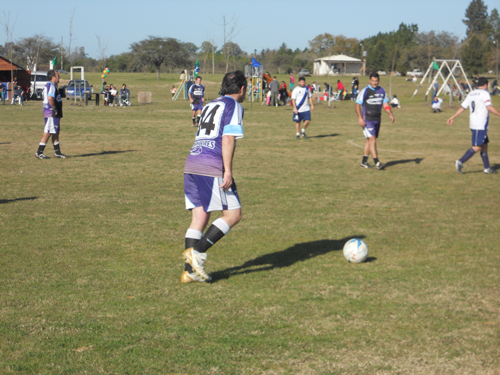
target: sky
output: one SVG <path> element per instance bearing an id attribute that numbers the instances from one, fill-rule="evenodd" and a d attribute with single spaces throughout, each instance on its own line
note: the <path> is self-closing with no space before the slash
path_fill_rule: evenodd
<path id="1" fill-rule="evenodd" d="M 199 46 L 205 41 L 215 40 L 215 44 L 220 47 L 223 43 L 222 15 L 228 20 L 234 19 L 236 35 L 233 40 L 246 53 L 259 52 L 263 49 L 277 49 L 284 43 L 293 50 L 306 48 L 310 40 L 323 33 L 363 39 L 380 33 L 396 31 L 401 23 L 418 25 L 419 31 L 445 31 L 456 35 L 461 39 L 465 37 L 466 27 L 462 21 L 465 17 L 465 11 L 472 0 L 422 0 L 418 1 L 398 0 L 379 2 L 371 0 L 315 0 L 309 1 L 255 0 L 251 1 L 229 0 L 180 1 L 164 0 L 124 0 L 102 1 L 91 0 L 77 1 L 71 0 L 46 2 L 39 0 L 25 0 L 20 2 L 1 0 L 0 21 L 4 24 L 8 22 L 13 32 L 13 41 L 40 34 L 50 38 L 59 45 L 62 37 L 65 48 L 69 42 L 70 16 L 74 11 L 72 49 L 76 46 L 83 46 L 90 57 L 99 58 L 98 35 L 107 49 L 107 56 L 114 55 L 129 51 L 130 44 L 144 39 L 149 36 L 170 37 Z M 483 0 L 488 8 L 489 14 L 493 8 L 500 10 L 500 0 Z M 3 26 L 0 30 L 0 44 L 4 44 L 7 39 Z"/>

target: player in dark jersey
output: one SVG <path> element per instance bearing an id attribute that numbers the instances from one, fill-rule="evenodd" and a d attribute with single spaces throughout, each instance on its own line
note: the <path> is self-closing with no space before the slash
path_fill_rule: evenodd
<path id="1" fill-rule="evenodd" d="M 200 121 L 201 113 L 203 106 L 204 94 L 205 88 L 201 84 L 202 79 L 199 75 L 196 79 L 196 83 L 189 88 L 188 95 L 191 104 L 192 116 L 193 126 L 198 126 Z M 197 111 L 197 116 L 196 120 L 194 119 Z"/>
<path id="2" fill-rule="evenodd" d="M 388 113 L 392 123 L 394 123 L 394 117 L 389 103 L 389 99 L 384 89 L 378 85 L 379 81 L 379 74 L 375 72 L 370 74 L 370 84 L 358 94 L 355 106 L 358 119 L 358 124 L 363 128 L 363 132 L 366 138 L 362 161 L 360 166 L 364 168 L 370 168 L 368 162 L 368 158 L 371 153 L 377 169 L 382 169 L 386 166 L 379 162 L 376 143 L 379 133 L 381 121 L 381 115 L 382 107 Z"/>
<path id="3" fill-rule="evenodd" d="M 232 164 L 237 138 L 243 138 L 243 108 L 240 103 L 243 102 L 246 93 L 247 81 L 243 72 L 235 71 L 226 74 L 222 82 L 221 97 L 215 99 L 204 107 L 194 144 L 186 161 L 184 172 L 184 186 L 186 209 L 191 210 L 192 220 L 185 236 L 185 250 L 183 254 L 186 262 L 184 271 L 181 277 L 181 282 L 185 283 L 209 281 L 211 278 L 204 269 L 204 262 L 207 256 L 206 251 L 226 234 L 235 225 L 241 220 L 241 207 L 235 183 L 232 174 Z M 203 235 L 203 230 L 208 225 L 211 211 L 222 211 L 222 217 L 215 220 Z"/>

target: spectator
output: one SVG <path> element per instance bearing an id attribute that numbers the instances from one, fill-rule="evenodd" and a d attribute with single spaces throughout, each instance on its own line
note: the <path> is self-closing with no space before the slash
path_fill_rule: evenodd
<path id="1" fill-rule="evenodd" d="M 339 93 L 339 98 L 340 100 L 344 100 L 345 88 L 341 81 L 339 80 L 338 79 L 337 85 L 337 89 Z"/>
<path id="2" fill-rule="evenodd" d="M 443 101 L 442 99 L 437 97 L 438 96 L 434 96 L 431 106 L 432 108 L 432 112 L 434 113 L 441 112 L 441 105 Z"/>
<path id="3" fill-rule="evenodd" d="M 282 81 L 280 86 L 279 89 L 279 95 L 280 93 L 279 100 L 284 102 L 283 103 L 285 106 L 287 103 L 288 95 L 286 82 Z"/>
<path id="4" fill-rule="evenodd" d="M 394 108 L 401 108 L 399 100 L 395 94 L 390 102 L 391 107 Z"/>
<path id="5" fill-rule="evenodd" d="M 174 97 L 177 90 L 175 86 L 176 85 L 172 85 L 172 89 L 170 90 L 172 97 Z"/>
<path id="6" fill-rule="evenodd" d="M 109 98 L 109 105 L 112 106 L 115 104 L 116 105 L 118 101 L 117 96 L 118 96 L 118 92 L 116 88 L 113 84 L 110 84 L 109 93 L 110 93 Z"/>
<path id="7" fill-rule="evenodd" d="M 126 88 L 126 84 L 124 84 L 123 83 L 122 88 L 120 91 L 120 96 L 119 98 L 120 106 L 129 106 L 131 105 L 130 100 L 130 91 Z"/>
<path id="8" fill-rule="evenodd" d="M 270 84 L 271 94 L 271 106 L 278 106 L 278 102 L 279 86 L 280 86 L 276 76 L 274 76 L 273 79 Z"/>
<path id="9" fill-rule="evenodd" d="M 24 94 L 24 92 L 21 86 L 15 86 L 14 94 L 13 97 L 12 104 L 15 105 L 16 100 L 19 96 L 20 100 L 20 105 L 23 106 Z"/>
<path id="10" fill-rule="evenodd" d="M 437 77 L 436 77 L 433 83 L 433 94 L 432 96 L 433 98 L 437 96 L 438 91 L 439 87 L 439 85 L 437 81 Z"/>
<path id="11" fill-rule="evenodd" d="M 290 72 L 290 89 L 293 90 L 294 88 L 295 79 L 292 72 L 291 74 Z"/>

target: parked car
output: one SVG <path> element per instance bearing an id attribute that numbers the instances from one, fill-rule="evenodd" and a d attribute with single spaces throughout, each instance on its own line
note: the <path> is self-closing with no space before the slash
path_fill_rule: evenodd
<path id="1" fill-rule="evenodd" d="M 91 99 L 91 95 L 93 92 L 93 85 L 90 85 L 87 80 L 70 80 L 68 85 L 64 86 L 66 98 L 68 99 L 77 97 L 78 98 L 84 98 L 85 93 L 89 99 Z"/>
<path id="2" fill-rule="evenodd" d="M 48 71 L 33 71 L 31 74 L 31 98 L 34 99 L 41 99 L 43 90 L 48 81 L 47 75 Z"/>
<path id="3" fill-rule="evenodd" d="M 299 77 L 302 76 L 309 76 L 311 75 L 308 69 L 300 69 L 298 73 Z"/>
<path id="4" fill-rule="evenodd" d="M 407 72 L 407 76 L 410 76 L 423 77 L 424 73 L 423 74 L 422 70 L 418 69 L 414 69 L 411 71 Z"/>

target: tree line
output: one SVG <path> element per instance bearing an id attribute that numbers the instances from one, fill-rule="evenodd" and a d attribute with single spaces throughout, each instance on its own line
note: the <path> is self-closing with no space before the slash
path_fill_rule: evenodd
<path id="1" fill-rule="evenodd" d="M 444 31 L 420 32 L 415 24 L 401 24 L 397 30 L 386 33 L 380 33 L 362 40 L 326 33 L 317 36 L 309 42 L 307 48 L 291 50 L 284 42 L 279 48 L 245 52 L 233 40 L 235 33 L 233 28 L 230 33 L 224 35 L 224 43 L 218 47 L 215 40 L 205 41 L 199 46 L 168 37 L 150 36 L 145 39 L 130 45 L 129 51 L 116 55 L 107 56 L 106 52 L 107 48 L 98 37 L 100 55 L 98 60 L 88 56 L 84 47 L 64 48 L 43 35 L 39 35 L 5 43 L 0 49 L 0 56 L 11 56 L 14 63 L 32 70 L 35 62 L 40 70 L 47 69 L 49 62 L 58 54 L 58 69 L 68 70 L 72 66 L 84 66 L 87 71 L 100 71 L 106 66 L 114 72 L 147 72 L 156 73 L 159 80 L 161 72 L 176 72 L 181 70 L 194 68 L 195 60 L 199 61 L 201 74 L 214 73 L 222 73 L 235 69 L 242 69 L 253 57 L 263 64 L 266 70 L 275 73 L 297 72 L 300 68 L 306 68 L 312 71 L 314 59 L 332 55 L 343 54 L 360 59 L 366 50 L 366 71 L 377 71 L 381 70 L 405 72 L 415 68 L 425 69 L 435 59 L 460 59 L 467 73 L 474 75 L 497 69 L 499 61 L 500 19 L 498 9 L 493 9 L 490 14 L 483 0 L 472 0 L 465 12 L 463 23 L 467 26 L 466 37 L 462 40 L 451 33 Z M 228 25 L 224 17 L 224 26 Z"/>

